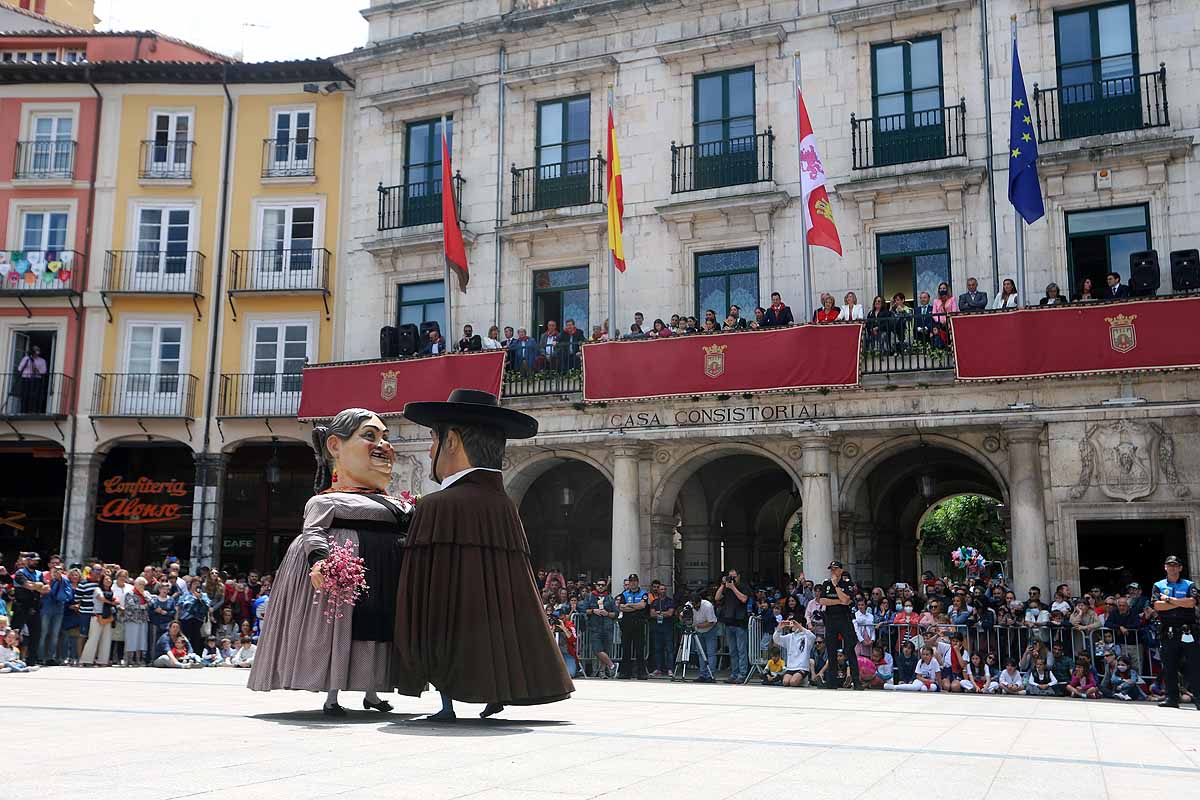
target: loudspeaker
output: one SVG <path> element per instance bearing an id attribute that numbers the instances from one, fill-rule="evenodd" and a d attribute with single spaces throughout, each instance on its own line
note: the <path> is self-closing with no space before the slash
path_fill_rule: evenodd
<path id="1" fill-rule="evenodd" d="M 1151 250 L 1130 253 L 1130 296 L 1153 296 L 1157 291 L 1160 285 L 1160 269 L 1157 250 Z"/>
<path id="2" fill-rule="evenodd" d="M 1200 289 L 1200 253 L 1197 249 L 1172 251 L 1170 256 L 1172 283 L 1173 292 L 1190 292 Z"/>
<path id="3" fill-rule="evenodd" d="M 439 322 L 434 321 L 422 322 L 419 329 L 419 335 L 421 344 L 424 345 L 428 340 L 428 335 L 431 330 L 437 330 L 441 334 Z"/>
<path id="4" fill-rule="evenodd" d="M 399 333 L 396 327 L 392 326 L 383 326 L 380 330 L 380 357 L 384 359 L 393 359 L 400 357 L 400 350 Z"/>
<path id="5" fill-rule="evenodd" d="M 398 332 L 398 348 L 400 357 L 410 357 L 416 354 L 419 348 L 419 330 L 416 324 L 409 323 L 400 326 Z"/>

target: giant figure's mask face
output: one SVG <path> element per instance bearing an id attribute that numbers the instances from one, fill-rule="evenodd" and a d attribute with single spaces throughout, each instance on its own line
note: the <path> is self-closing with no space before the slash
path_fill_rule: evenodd
<path id="1" fill-rule="evenodd" d="M 342 440 L 335 436 L 330 436 L 327 445 L 334 462 L 337 478 L 333 488 L 365 488 L 385 491 L 391 479 L 395 455 L 394 449 L 387 438 L 387 428 L 378 416 L 372 415 L 358 427 L 348 439 Z"/>

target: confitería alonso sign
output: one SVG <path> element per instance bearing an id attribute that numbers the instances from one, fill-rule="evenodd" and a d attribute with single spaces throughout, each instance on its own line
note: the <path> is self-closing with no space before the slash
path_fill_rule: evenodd
<path id="1" fill-rule="evenodd" d="M 121 524 L 151 524 L 180 520 L 191 507 L 189 500 L 190 488 L 186 482 L 179 480 L 157 481 L 144 476 L 132 480 L 116 474 L 101 483 L 103 498 L 96 519 L 100 521 Z"/>
<path id="2" fill-rule="evenodd" d="M 818 404 L 784 403 L 772 405 L 724 406 L 712 408 L 684 408 L 637 412 L 610 412 L 606 420 L 606 427 L 619 429 L 649 427 L 718 425 L 725 424 L 746 424 L 813 420 L 820 416 Z"/>

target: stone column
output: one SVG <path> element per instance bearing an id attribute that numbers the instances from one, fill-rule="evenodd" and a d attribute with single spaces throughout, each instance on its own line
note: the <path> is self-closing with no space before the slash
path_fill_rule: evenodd
<path id="1" fill-rule="evenodd" d="M 651 549 L 652 557 L 647 566 L 648 575 L 643 577 L 648 584 L 650 580 L 659 579 L 666 585 L 669 590 L 674 591 L 675 585 L 674 567 L 675 563 L 675 552 L 673 546 L 673 538 L 675 521 L 671 516 L 653 515 L 651 519 Z"/>
<path id="2" fill-rule="evenodd" d="M 1043 426 L 1039 423 L 1009 427 L 1005 429 L 1009 445 L 1009 486 L 1012 541 L 1013 587 L 1021 597 L 1030 586 L 1040 586 L 1044 597 L 1049 588 L 1048 551 L 1043 483 L 1041 474 L 1039 444 Z"/>
<path id="3" fill-rule="evenodd" d="M 826 433 L 805 433 L 797 436 L 802 449 L 801 486 L 803 518 L 803 566 L 806 577 L 813 580 L 821 580 L 826 575 L 829 562 L 834 558 L 834 539 L 833 506 L 830 473 L 830 436 Z"/>
<path id="4" fill-rule="evenodd" d="M 194 572 L 202 566 L 217 566 L 216 561 L 220 554 L 220 536 L 223 501 L 223 490 L 227 457 L 220 453 L 202 453 L 195 456 L 196 469 L 189 571 Z"/>
<path id="5" fill-rule="evenodd" d="M 63 520 L 62 552 L 66 564 L 80 563 L 86 558 L 94 555 L 94 530 L 99 472 L 105 457 L 102 453 L 77 453 L 67 472 L 67 481 L 70 486 L 70 500 L 64 509 Z"/>
<path id="6" fill-rule="evenodd" d="M 613 504 L 611 544 L 612 552 L 612 584 L 617 587 L 628 574 L 640 571 L 639 457 L 641 448 L 637 445 L 621 444 L 613 447 Z"/>

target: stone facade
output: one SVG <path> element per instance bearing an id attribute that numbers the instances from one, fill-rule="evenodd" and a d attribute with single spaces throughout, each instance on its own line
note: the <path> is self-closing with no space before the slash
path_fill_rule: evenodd
<path id="1" fill-rule="evenodd" d="M 880 292 L 878 234 L 942 227 L 949 232 L 950 278 L 957 294 L 971 275 L 992 295 L 998 279 L 1015 276 L 1014 214 L 1006 199 L 1011 14 L 1016 22 L 1027 89 L 1057 85 L 1055 13 L 1089 5 L 1077 0 L 994 0 L 987 4 L 998 261 L 993 271 L 980 3 L 969 0 L 704 0 L 395 0 L 371 3 L 369 44 L 338 61 L 357 81 L 346 140 L 350 182 L 343 227 L 348 245 L 335 294 L 342 302 L 337 358 L 376 358 L 378 327 L 396 320 L 397 285 L 443 278 L 440 225 L 378 230 L 378 186 L 403 183 L 406 124 L 450 114 L 454 121 L 454 166 L 465 178 L 462 219 L 473 278 L 467 293 L 452 292 L 453 324 L 533 326 L 533 272 L 553 267 L 588 266 L 589 323 L 608 317 L 607 223 L 603 205 L 514 214 L 511 167 L 533 166 L 539 101 L 585 95 L 591 100 L 590 151 L 604 149 L 607 89 L 612 86 L 625 189 L 624 244 L 629 270 L 617 280 L 617 326 L 626 330 L 636 309 L 651 319 L 696 306 L 695 254 L 738 247 L 757 247 L 759 302 L 778 290 L 798 311 L 822 291 L 868 298 Z M 882 463 L 911 479 L 924 447 L 940 452 L 939 486 L 1000 496 L 1012 529 L 1012 569 L 1018 583 L 1079 582 L 1076 522 L 1088 519 L 1183 519 L 1190 563 L 1200 564 L 1195 498 L 1200 490 L 1200 436 L 1195 417 L 1196 378 L 1190 373 L 980 385 L 956 384 L 947 372 L 865 380 L 862 391 L 744 400 L 660 401 L 601 408 L 556 395 L 507 401 L 539 415 L 544 432 L 529 444 L 510 447 L 509 481 L 518 501 L 537 478 L 567 460 L 587 461 L 613 486 L 613 576 L 637 567 L 666 577 L 677 531 L 686 555 L 702 540 L 696 570 L 714 569 L 712 502 L 689 483 L 703 465 L 741 454 L 767 460 L 789 480 L 803 521 L 806 571 L 820 575 L 830 554 L 851 560 L 857 573 L 878 579 L 914 578 L 872 502 L 904 487 L 878 473 Z M 1134 9 L 1141 74 L 1165 65 L 1169 125 L 1042 143 L 1039 165 L 1047 216 L 1026 229 L 1026 301 L 1036 302 L 1049 281 L 1069 288 L 1066 213 L 1146 203 L 1152 244 L 1161 254 L 1197 245 L 1200 224 L 1193 211 L 1200 68 L 1191 0 L 1135 0 Z M 962 155 L 856 170 L 851 120 L 872 117 L 872 45 L 940 35 L 943 103 L 965 108 Z M 753 66 L 755 131 L 775 134 L 771 180 L 673 194 L 671 143 L 693 144 L 694 75 Z M 804 299 L 793 55 L 798 54 L 806 102 L 823 157 L 844 255 L 813 247 L 811 296 Z M 691 424 L 691 411 L 732 405 L 769 406 L 778 403 L 815 407 L 814 415 L 742 424 Z M 402 428 L 401 483 L 414 488 L 427 478 L 420 431 Z"/>

